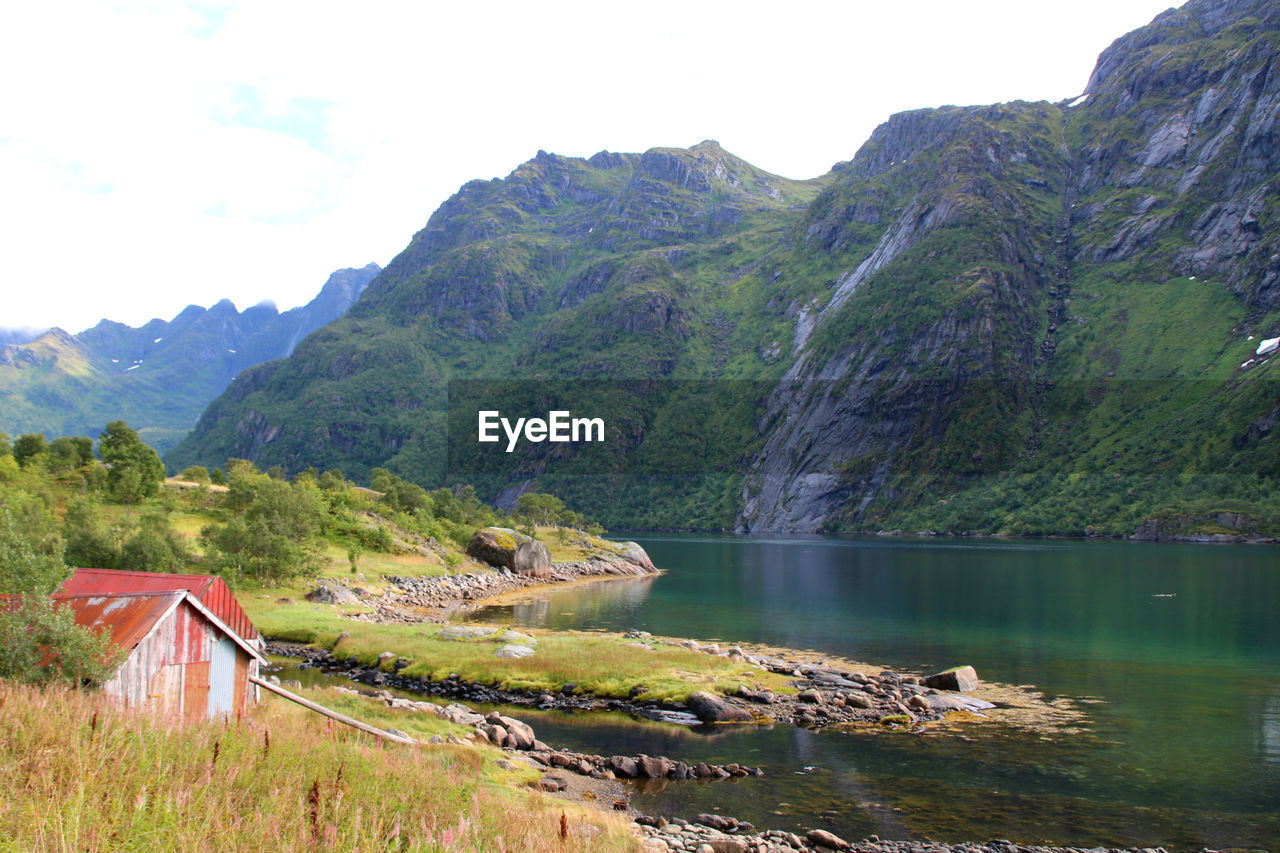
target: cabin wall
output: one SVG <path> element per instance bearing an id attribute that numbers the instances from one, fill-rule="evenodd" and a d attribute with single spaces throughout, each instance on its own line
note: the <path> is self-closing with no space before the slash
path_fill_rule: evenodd
<path id="1" fill-rule="evenodd" d="M 224 635 L 193 608 L 184 601 L 136 646 L 112 679 L 103 685 L 104 692 L 129 707 L 147 707 L 168 718 L 195 721 L 209 717 L 210 668 L 214 646 Z M 244 714 L 250 693 L 247 680 L 252 660 L 241 648 L 236 647 L 234 698 L 232 713 Z"/>

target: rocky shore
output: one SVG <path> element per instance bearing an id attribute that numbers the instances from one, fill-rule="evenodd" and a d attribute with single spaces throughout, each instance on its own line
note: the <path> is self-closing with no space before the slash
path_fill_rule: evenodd
<path id="1" fill-rule="evenodd" d="M 428 621 L 440 621 L 442 617 L 423 614 L 423 610 L 453 612 L 479 605 L 481 600 L 536 586 L 596 579 L 631 577 L 660 574 L 652 565 L 609 554 L 598 554 L 584 560 L 551 564 L 548 573 L 542 576 L 522 574 L 505 567 L 479 570 L 446 576 L 424 577 L 384 576 L 390 587 L 380 596 L 361 595 L 361 590 L 350 590 L 328 581 L 313 593 L 320 600 L 329 603 L 357 603 L 372 607 L 374 612 L 351 617 L 362 621 L 406 623 Z"/>
<path id="2" fill-rule="evenodd" d="M 444 706 L 397 697 L 384 690 L 367 693 L 339 686 L 340 690 L 381 701 L 391 708 L 430 714 L 458 725 L 473 727 L 472 737 L 509 751 L 521 753 L 530 766 L 548 771 L 540 783 L 543 790 L 558 791 L 568 786 L 559 774 L 567 772 L 604 780 L 631 779 L 718 780 L 764 775 L 760 768 L 741 764 L 716 765 L 700 762 L 692 764 L 662 756 L 601 756 L 554 748 L 539 740 L 531 726 L 521 720 L 495 712 L 480 715 L 464 704 L 454 703 Z M 447 740 L 437 736 L 430 742 L 443 743 Z"/>
<path id="3" fill-rule="evenodd" d="M 648 853 L 665 853 L 670 850 L 688 853 L 820 853 L 981 853 L 1165 853 L 1164 848 L 1094 848 L 1090 849 L 1018 845 L 1006 840 L 994 840 L 983 843 L 948 844 L 926 841 L 884 841 L 873 835 L 860 841 L 849 842 L 825 830 L 811 830 L 802 835 L 778 830 L 760 832 L 731 818 L 704 814 L 691 821 L 640 816 L 636 820 Z"/>
<path id="4" fill-rule="evenodd" d="M 995 706 L 956 690 L 939 689 L 935 675 L 924 678 L 887 671 L 870 674 L 787 658 L 750 654 L 735 645 L 723 652 L 718 645 L 682 640 L 680 645 L 705 654 L 738 657 L 763 669 L 791 676 L 798 691 L 795 695 L 742 687 L 732 698 L 700 691 L 691 695 L 686 703 L 645 701 L 643 688 L 637 688 L 628 699 L 606 698 L 576 693 L 577 684 L 565 684 L 556 692 L 514 690 L 469 682 L 454 674 L 440 681 L 399 674 L 410 662 L 388 653 L 389 668 L 361 664 L 357 657 L 339 659 L 327 650 L 291 643 L 269 643 L 269 653 L 302 658 L 304 666 L 318 667 L 369 686 L 391 688 L 465 702 L 533 707 L 540 709 L 602 710 L 629 713 L 661 721 L 689 725 L 716 723 L 783 723 L 817 729 L 838 724 L 909 725 L 941 719 L 949 711 L 981 712 Z M 642 644 L 674 641 L 656 640 L 644 632 L 631 632 L 629 636 Z"/>

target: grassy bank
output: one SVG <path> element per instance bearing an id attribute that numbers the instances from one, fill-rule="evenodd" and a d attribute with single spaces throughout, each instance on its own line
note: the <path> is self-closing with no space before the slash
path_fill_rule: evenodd
<path id="1" fill-rule="evenodd" d="M 499 770 L 496 750 L 473 746 L 383 747 L 378 741 L 272 697 L 264 700 L 246 720 L 207 723 L 171 730 L 165 723 L 114 709 L 95 694 L 61 689 L 40 690 L 0 681 L 0 760 L 6 791 L 0 802 L 0 850 L 150 851 L 160 849 L 194 851 L 254 850 L 311 851 L 633 851 L 639 849 L 623 817 L 577 808 L 519 786 L 528 772 Z M 387 710 L 377 711 L 361 700 L 325 691 L 319 700 L 382 725 L 393 725 L 421 736 L 448 725 L 432 718 Z M 568 836 L 561 838 L 561 812 L 567 814 Z"/>
<path id="2" fill-rule="evenodd" d="M 306 643 L 331 650 L 339 658 L 358 657 L 363 664 L 376 665 L 379 654 L 390 651 L 411 663 L 401 674 L 442 680 L 454 672 L 472 683 L 497 684 L 507 689 L 559 691 L 566 682 L 576 682 L 578 692 L 604 697 L 628 698 L 633 688 L 644 687 L 646 699 L 681 701 L 698 689 L 732 694 L 740 684 L 766 683 L 777 692 L 795 692 L 781 678 L 743 661 L 697 653 L 676 645 L 652 641 L 637 646 L 637 641 L 617 634 L 573 632 L 529 632 L 537 641 L 535 655 L 522 658 L 498 658 L 493 654 L 504 645 L 500 631 L 489 637 L 454 640 L 440 636 L 441 626 L 432 624 L 378 624 L 349 620 L 342 615 L 345 608 L 303 602 L 286 604 L 259 596 L 241 599 L 257 627 L 268 637 Z"/>

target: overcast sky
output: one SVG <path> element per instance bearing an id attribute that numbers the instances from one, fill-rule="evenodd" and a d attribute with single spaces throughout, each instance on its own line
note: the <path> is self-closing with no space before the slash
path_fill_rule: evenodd
<path id="1" fill-rule="evenodd" d="M 938 0 L 767 3 L 717 2 L 566 3 L 288 2 L 50 2 L 6 2 L 0 12 L 0 248 L 5 287 L 0 327 L 59 325 L 75 333 L 104 317 L 135 324 L 228 297 L 242 309 L 268 298 L 284 309 L 311 299 L 334 268 L 389 262 L 438 205 L 468 179 L 503 176 L 541 149 L 572 156 L 694 144 L 709 137 L 761 168 L 794 178 L 813 177 L 853 155 L 875 127 L 896 111 L 927 106 L 1073 97 L 1081 92 L 1100 50 L 1178 0 L 1077 0 L 1072 4 Z"/>

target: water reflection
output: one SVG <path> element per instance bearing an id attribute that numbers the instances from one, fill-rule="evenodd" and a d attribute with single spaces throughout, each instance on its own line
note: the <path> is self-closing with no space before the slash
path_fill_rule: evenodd
<path id="1" fill-rule="evenodd" d="M 627 622 L 627 614 L 637 614 L 650 595 L 655 576 L 630 578 L 619 578 L 580 584 L 562 588 L 551 587 L 541 590 L 530 590 L 528 600 L 481 608 L 471 617 L 476 620 L 521 626 L 563 629 L 589 626 L 602 622 Z"/>
<path id="2" fill-rule="evenodd" d="M 1267 698 L 1261 719 L 1261 752 L 1264 760 L 1274 764 L 1280 764 L 1280 695 L 1275 695 Z"/>

